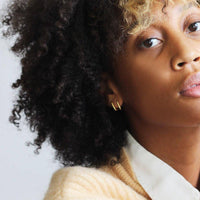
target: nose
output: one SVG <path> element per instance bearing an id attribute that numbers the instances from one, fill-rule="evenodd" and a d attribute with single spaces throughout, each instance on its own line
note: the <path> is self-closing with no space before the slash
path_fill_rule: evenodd
<path id="1" fill-rule="evenodd" d="M 171 47 L 171 51 L 173 52 L 171 63 L 173 70 L 179 70 L 183 69 L 186 65 L 190 66 L 196 66 L 198 65 L 200 69 L 200 44 L 197 45 L 197 41 L 190 41 L 188 40 L 185 37 L 183 41 L 180 37 L 177 42 L 177 39 L 175 45 L 174 44 L 172 49 Z"/>

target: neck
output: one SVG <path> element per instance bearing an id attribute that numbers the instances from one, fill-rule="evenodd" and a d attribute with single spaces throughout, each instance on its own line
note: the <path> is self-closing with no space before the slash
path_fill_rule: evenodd
<path id="1" fill-rule="evenodd" d="M 129 132 L 132 133 L 134 137 L 142 146 L 155 155 L 175 169 L 178 172 L 188 181 L 195 187 L 200 190 L 199 176 L 200 166 L 200 158 L 199 160 L 200 152 L 200 127 L 164 127 L 152 125 L 141 123 L 134 124 L 134 130 L 131 126 Z"/>

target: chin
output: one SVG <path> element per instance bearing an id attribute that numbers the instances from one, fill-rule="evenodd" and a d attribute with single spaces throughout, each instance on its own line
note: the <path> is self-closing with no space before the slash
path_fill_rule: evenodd
<path id="1" fill-rule="evenodd" d="M 197 116 L 197 114 L 191 114 L 189 115 L 185 118 L 181 120 L 182 122 L 183 123 L 179 122 L 183 125 L 181 126 L 188 127 L 196 127 L 200 126 L 200 112 Z"/>

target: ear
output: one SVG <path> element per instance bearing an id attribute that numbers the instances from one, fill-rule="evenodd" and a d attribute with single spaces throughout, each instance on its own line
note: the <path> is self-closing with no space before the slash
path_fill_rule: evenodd
<path id="1" fill-rule="evenodd" d="M 103 73 L 101 77 L 102 77 L 101 82 L 101 88 L 100 92 L 102 96 L 106 99 L 106 104 L 111 107 L 112 107 L 112 102 L 115 107 L 115 108 L 119 108 L 119 104 L 121 107 L 123 103 L 123 100 L 118 87 L 116 83 L 112 77 L 107 73 Z"/>

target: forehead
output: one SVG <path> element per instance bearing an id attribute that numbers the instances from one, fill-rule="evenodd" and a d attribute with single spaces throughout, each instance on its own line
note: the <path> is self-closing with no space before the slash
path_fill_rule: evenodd
<path id="1" fill-rule="evenodd" d="M 152 7 L 149 13 L 149 17 L 152 17 L 152 20 L 150 24 L 148 25 L 150 25 L 155 22 L 164 20 L 168 20 L 168 18 L 170 15 L 171 8 L 172 9 L 174 9 L 173 13 L 174 11 L 177 14 L 181 14 L 188 10 L 189 9 L 193 7 L 199 7 L 198 4 L 193 1 L 182 1 L 178 0 L 180 1 L 174 1 L 164 5 L 156 5 Z"/>
<path id="2" fill-rule="evenodd" d="M 129 34 L 133 34 L 146 28 L 156 20 L 156 13 L 161 11 L 162 12 L 166 14 L 169 9 L 174 6 L 178 4 L 181 4 L 177 6 L 177 12 L 182 12 L 188 9 L 193 6 L 199 6 L 198 1 L 199 0 L 120 0 L 120 5 L 123 11 L 123 15 L 125 24 L 124 28 L 126 29 Z"/>

